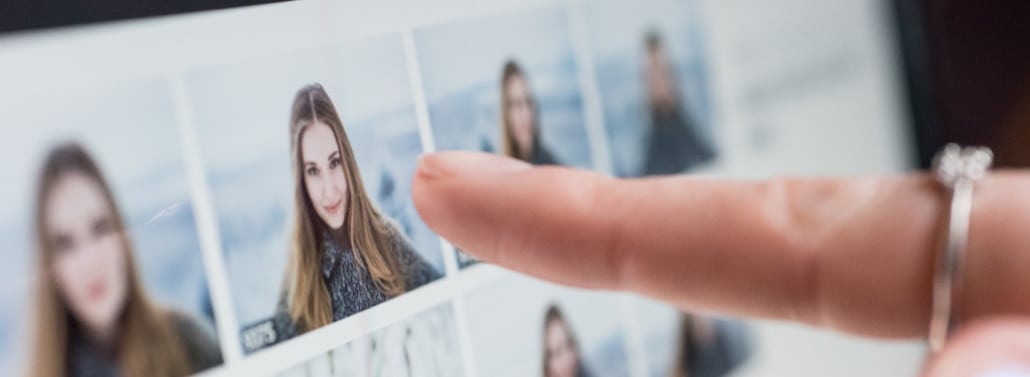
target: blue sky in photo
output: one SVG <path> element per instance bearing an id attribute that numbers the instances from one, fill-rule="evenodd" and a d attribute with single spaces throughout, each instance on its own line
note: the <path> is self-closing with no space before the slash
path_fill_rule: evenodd
<path id="1" fill-rule="evenodd" d="M 525 12 L 432 26 L 416 30 L 415 40 L 436 146 L 440 150 L 465 150 L 498 151 L 500 130 L 500 83 L 503 66 L 508 59 L 515 59 L 526 72 L 540 108 L 541 143 L 563 164 L 587 168 L 593 167 L 584 120 L 575 56 L 570 38 L 567 12 L 560 8 L 548 8 Z"/>
<path id="2" fill-rule="evenodd" d="M 422 151 L 402 43 L 399 35 L 388 35 L 320 48 L 272 56 L 245 62 L 202 69 L 187 75 L 187 88 L 221 239 L 234 307 L 241 327 L 266 319 L 273 314 L 280 292 L 288 254 L 287 238 L 293 211 L 293 186 L 289 152 L 289 117 L 294 95 L 303 86 L 317 82 L 322 84 L 336 105 L 355 152 L 368 193 L 385 214 L 398 222 L 424 258 L 442 273 L 444 269 L 438 238 L 423 224 L 410 199 L 410 186 L 418 156 Z"/>

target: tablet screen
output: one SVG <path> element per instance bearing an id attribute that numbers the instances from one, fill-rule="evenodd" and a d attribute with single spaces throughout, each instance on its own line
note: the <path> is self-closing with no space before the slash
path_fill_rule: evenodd
<path id="1" fill-rule="evenodd" d="M 919 345 L 854 341 L 777 323 L 744 321 L 698 310 L 688 313 L 629 293 L 588 291 L 554 285 L 475 260 L 426 227 L 411 201 L 412 176 L 419 156 L 433 151 L 468 150 L 502 154 L 535 164 L 565 166 L 625 178 L 683 174 L 758 179 L 775 174 L 891 173 L 913 165 L 890 3 L 884 1 L 746 0 L 454 0 L 367 2 L 344 0 L 304 0 L 263 4 L 124 4 L 120 1 L 14 4 L 0 21 L 0 115 L 0 240 L 8 247 L 6 263 L 0 264 L 0 375 L 421 376 L 626 376 L 817 375 L 844 360 L 867 360 L 859 375 L 914 373 L 920 357 Z M 830 350 L 836 346 L 858 351 L 859 357 Z"/>

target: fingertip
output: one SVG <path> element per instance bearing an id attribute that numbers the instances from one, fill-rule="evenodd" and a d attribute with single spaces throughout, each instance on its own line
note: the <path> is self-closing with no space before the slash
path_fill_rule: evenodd
<path id="1" fill-rule="evenodd" d="M 484 176 L 484 175 L 509 173 L 531 169 L 532 165 L 522 161 L 489 153 L 460 151 L 431 153 L 419 157 L 417 176 L 424 180 L 432 180 L 446 178 Z"/>

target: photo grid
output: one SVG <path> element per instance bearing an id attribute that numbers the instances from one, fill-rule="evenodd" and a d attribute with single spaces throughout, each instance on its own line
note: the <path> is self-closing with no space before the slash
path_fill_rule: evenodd
<path id="1" fill-rule="evenodd" d="M 139 83 L 63 93 L 6 105 L 7 122 L 35 125 L 0 141 L 0 155 L 27 161 L 0 169 L 5 185 L 0 239 L 13 247 L 0 292 L 0 375 L 64 375 L 76 369 L 97 376 L 159 370 L 167 376 L 252 374 L 286 376 L 522 376 L 567 377 L 720 376 L 746 361 L 750 348 L 747 328 L 736 322 L 683 314 L 668 306 L 612 292 L 590 292 L 558 286 L 476 262 L 433 233 L 420 218 L 409 196 L 418 156 L 434 151 L 469 150 L 501 154 L 536 164 L 588 169 L 611 166 L 607 174 L 628 177 L 685 173 L 719 160 L 719 143 L 712 120 L 702 31 L 695 2 L 604 0 L 490 14 L 189 69 Z M 400 320 L 369 332 L 370 310 L 388 305 L 403 312 Z M 39 363 L 39 349 L 63 349 L 56 362 Z M 205 247 L 204 234 L 216 240 Z M 585 25 L 585 36 L 572 32 Z"/>

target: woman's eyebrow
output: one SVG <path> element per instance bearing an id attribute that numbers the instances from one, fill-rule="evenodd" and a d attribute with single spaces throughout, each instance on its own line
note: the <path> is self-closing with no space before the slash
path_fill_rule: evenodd
<path id="1" fill-rule="evenodd" d="M 338 151 L 334 151 L 334 152 L 330 154 L 328 158 L 331 159 L 335 158 L 339 158 L 340 156 L 340 152 Z"/>

